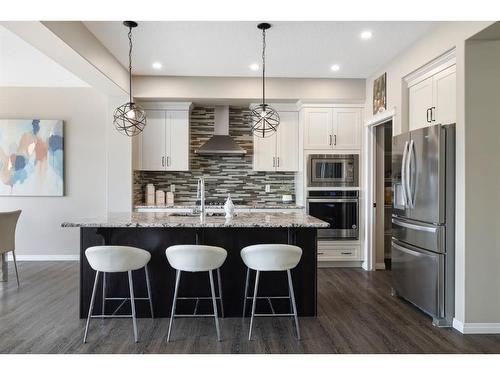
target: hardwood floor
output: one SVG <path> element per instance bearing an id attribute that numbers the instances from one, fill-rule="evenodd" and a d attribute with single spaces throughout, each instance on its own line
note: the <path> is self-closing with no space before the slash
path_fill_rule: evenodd
<path id="1" fill-rule="evenodd" d="M 385 271 L 367 272 L 356 269 L 320 269 L 318 273 L 318 318 L 300 318 L 302 340 L 297 342 L 291 318 L 256 318 L 254 338 L 250 343 L 247 339 L 249 319 L 229 318 L 221 320 L 223 342 L 217 342 L 213 320 L 209 318 L 191 319 L 176 319 L 172 342 L 166 343 L 168 319 L 139 319 L 139 343 L 133 343 L 132 323 L 129 319 L 92 320 L 87 345 L 82 342 L 85 321 L 78 319 L 78 264 L 74 262 L 19 262 L 21 285 L 19 290 L 12 276 L 8 283 L 0 283 L 0 353 L 500 353 L 500 335 L 463 335 L 452 329 L 439 329 L 431 326 L 431 320 L 408 303 L 390 296 L 390 273 Z"/>

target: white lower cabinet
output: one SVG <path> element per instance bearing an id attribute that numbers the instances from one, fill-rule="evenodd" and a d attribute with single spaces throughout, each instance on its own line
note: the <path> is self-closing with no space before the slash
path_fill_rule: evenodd
<path id="1" fill-rule="evenodd" d="M 318 241 L 318 262 L 327 261 L 358 261 L 362 260 L 361 247 L 359 244 L 346 244 L 344 245 L 337 242 L 323 241 Z"/>

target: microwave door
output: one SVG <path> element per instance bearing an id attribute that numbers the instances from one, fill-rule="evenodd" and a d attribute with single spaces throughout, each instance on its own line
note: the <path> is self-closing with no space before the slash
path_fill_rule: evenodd
<path id="1" fill-rule="evenodd" d="M 397 216 L 404 217 L 408 216 L 408 200 L 406 178 L 406 163 L 408 155 L 408 151 L 410 140 L 410 133 L 406 133 L 393 137 L 392 143 L 392 179 L 393 201 L 393 214 Z"/>

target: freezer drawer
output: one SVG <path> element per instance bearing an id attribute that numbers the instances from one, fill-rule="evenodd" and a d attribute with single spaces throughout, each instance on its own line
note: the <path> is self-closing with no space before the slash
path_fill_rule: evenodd
<path id="1" fill-rule="evenodd" d="M 416 222 L 393 217 L 392 220 L 392 236 L 396 239 L 414 246 L 435 252 L 444 253 L 446 252 L 445 243 L 445 227 L 443 226 Z"/>
<path id="2" fill-rule="evenodd" d="M 391 249 L 392 257 L 391 268 L 392 266 L 393 287 L 398 295 L 411 302 L 425 312 L 435 317 L 440 317 L 444 316 L 444 269 L 445 255 L 419 250 L 393 240 Z"/>

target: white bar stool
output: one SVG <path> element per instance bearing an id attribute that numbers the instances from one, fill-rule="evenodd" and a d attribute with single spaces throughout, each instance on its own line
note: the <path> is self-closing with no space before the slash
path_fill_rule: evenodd
<path id="1" fill-rule="evenodd" d="M 223 310 L 222 292 L 220 274 L 219 269 L 224 262 L 227 256 L 227 252 L 224 248 L 202 245 L 175 245 L 167 248 L 165 252 L 168 262 L 176 271 L 175 287 L 168 333 L 167 342 L 169 342 L 173 324 L 174 317 L 214 317 L 216 328 L 218 341 L 221 341 L 219 324 L 218 319 L 217 300 L 220 300 L 221 308 Z M 178 297 L 178 290 L 182 271 L 189 272 L 208 272 L 209 276 L 211 292 L 211 296 L 214 314 L 206 315 L 196 314 L 196 310 L 199 299 L 209 298 L 211 297 Z M 175 314 L 176 304 L 177 299 L 193 299 L 197 300 L 194 314 Z M 216 298 L 213 277 L 213 270 L 217 270 L 218 276 L 219 297 Z"/>
<path id="2" fill-rule="evenodd" d="M 252 306 L 250 326 L 248 339 L 251 340 L 253 322 L 255 316 L 294 316 L 297 335 L 297 339 L 300 340 L 300 333 L 295 299 L 290 270 L 296 267 L 301 258 L 302 252 L 301 248 L 293 245 L 277 244 L 261 244 L 259 245 L 254 245 L 243 248 L 240 253 L 243 261 L 247 267 L 246 279 L 244 296 L 243 317 L 245 317 L 247 299 L 253 299 Z M 264 271 L 287 271 L 289 296 L 269 296 L 257 297 L 260 272 Z M 287 314 L 275 314 L 272 306 L 271 299 L 285 298 L 290 300 L 292 312 Z M 272 314 L 255 314 L 256 299 L 267 299 L 271 307 Z M 254 292 L 252 297 L 248 297 L 248 292 L 250 273 L 250 269 L 255 270 L 256 272 Z"/>
<path id="3" fill-rule="evenodd" d="M 97 271 L 95 277 L 89 311 L 87 319 L 84 337 L 84 344 L 86 341 L 90 320 L 90 318 L 96 318 L 131 317 L 133 322 L 134 340 L 138 343 L 137 325 L 136 321 L 135 300 L 149 300 L 152 319 L 154 317 L 149 276 L 147 264 L 151 258 L 151 254 L 147 251 L 138 248 L 126 246 L 95 246 L 87 249 L 85 252 L 86 257 L 91 267 Z M 105 291 L 106 287 L 106 273 L 115 273 L 118 272 L 128 272 L 129 294 L 129 298 L 113 297 L 106 297 Z M 148 296 L 147 298 L 135 298 L 133 288 L 132 271 L 145 267 L 145 271 Z M 103 286 L 102 315 L 92 315 L 99 276 L 101 272 L 103 275 Z M 104 315 L 105 300 L 124 300 L 111 315 Z M 128 299 L 131 303 L 131 315 L 114 315 L 124 304 Z"/>

